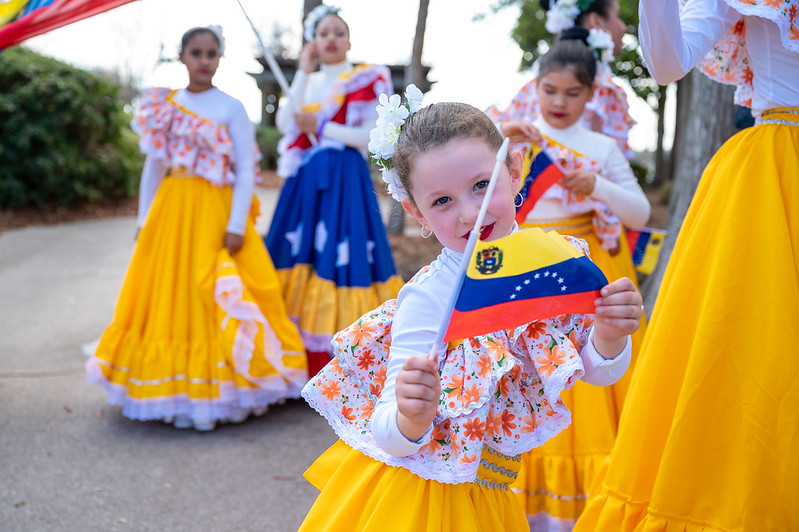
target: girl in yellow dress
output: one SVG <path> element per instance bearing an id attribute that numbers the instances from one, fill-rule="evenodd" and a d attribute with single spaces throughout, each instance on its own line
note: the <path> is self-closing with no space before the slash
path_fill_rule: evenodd
<path id="1" fill-rule="evenodd" d="M 632 382 L 604 482 L 593 492 L 575 529 L 585 531 L 799 531 L 799 358 L 795 341 L 799 325 L 799 9 L 799 1 L 687 0 L 681 9 L 677 1 L 641 0 L 639 32 L 643 55 L 654 78 L 663 85 L 679 79 L 697 65 L 713 79 L 736 85 L 736 103 L 752 108 L 757 124 L 736 134 L 721 147 L 705 169 L 670 258 Z"/>
<path id="2" fill-rule="evenodd" d="M 622 226 L 640 226 L 645 224 L 650 214 L 650 206 L 617 142 L 612 138 L 590 130 L 581 124 L 581 118 L 594 90 L 597 61 L 586 43 L 576 40 L 558 40 L 540 60 L 536 89 L 539 115 L 530 122 L 503 122 L 503 130 L 513 132 L 532 126 L 549 156 L 559 162 L 565 173 L 562 179 L 547 190 L 521 223 L 522 227 L 537 227 L 583 238 L 588 243 L 591 257 L 610 281 L 624 277 L 636 279 L 635 271 Z M 611 387 L 602 388 L 579 383 L 564 393 L 564 401 L 573 416 L 570 427 L 546 444 L 523 456 L 521 473 L 514 487 L 525 506 L 532 530 L 570 530 L 580 515 L 592 484 L 612 450 L 631 371 Z M 643 325 L 633 336 L 633 364 L 643 339 Z"/>
<path id="3" fill-rule="evenodd" d="M 523 509 L 508 487 L 518 473 L 520 454 L 546 441 L 569 425 L 569 414 L 559 395 L 581 377 L 599 385 L 609 385 L 625 371 L 630 357 L 630 333 L 639 326 L 641 298 L 630 279 L 622 279 L 605 286 L 597 303 L 597 317 L 577 314 L 561 316 L 454 342 L 437 350 L 437 361 L 427 358 L 455 284 L 469 234 L 476 220 L 503 138 L 484 112 L 465 104 L 441 103 L 418 110 L 420 92 L 404 107 L 395 96 L 379 108 L 378 126 L 372 133 L 370 151 L 393 169 L 383 171 L 392 196 L 445 246 L 439 257 L 402 288 L 396 300 L 391 300 L 361 318 L 334 338 L 336 357 L 302 390 L 305 399 L 327 419 L 341 439 L 308 469 L 305 476 L 322 491 L 300 529 L 306 531 L 528 531 Z M 521 154 L 515 153 L 502 168 L 480 232 L 480 240 L 495 240 L 516 231 L 514 198 L 520 182 Z"/>
<path id="4" fill-rule="evenodd" d="M 109 402 L 123 406 L 123 415 L 136 420 L 163 420 L 183 429 L 212 430 L 218 422 L 240 422 L 252 413 L 262 414 L 271 403 L 298 396 L 307 378 L 307 365 L 299 333 L 287 317 L 276 272 L 253 223 L 259 210 L 253 192 L 257 160 L 253 128 L 241 103 L 213 86 L 212 80 L 223 52 L 221 33 L 216 27 L 192 28 L 183 36 L 179 59 L 188 69 L 189 83 L 185 90 L 155 89 L 145 91 L 132 127 L 141 135 L 140 145 L 146 157 L 140 188 L 138 238 L 112 321 L 86 365 L 88 381 L 105 387 Z"/>

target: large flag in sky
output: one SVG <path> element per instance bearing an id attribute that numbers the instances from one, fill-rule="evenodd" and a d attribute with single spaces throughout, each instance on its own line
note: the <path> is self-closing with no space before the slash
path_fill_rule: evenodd
<path id="1" fill-rule="evenodd" d="M 534 146 L 526 152 L 522 172 L 523 180 L 520 192 L 524 201 L 517 207 L 516 218 L 517 223 L 522 224 L 535 204 L 549 187 L 556 183 L 563 177 L 564 173 L 557 164 L 545 151 Z"/>
<path id="2" fill-rule="evenodd" d="M 0 1 L 0 50 L 19 43 L 27 39 L 80 20 L 87 18 L 133 1 L 134 0 L 31 0 L 27 1 L 15 0 L 4 2 Z"/>
<path id="3" fill-rule="evenodd" d="M 599 290 L 607 284 L 607 278 L 591 260 L 554 231 L 546 232 L 539 228 L 529 228 L 497 240 L 478 243 L 471 257 L 444 339 L 447 342 L 514 327 L 536 320 L 566 314 L 595 312 L 595 299 L 599 297 Z"/>

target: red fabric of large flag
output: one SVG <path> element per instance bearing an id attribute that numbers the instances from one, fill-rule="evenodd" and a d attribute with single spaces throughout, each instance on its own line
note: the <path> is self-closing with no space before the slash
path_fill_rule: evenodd
<path id="1" fill-rule="evenodd" d="M 551 159 L 543 149 L 536 154 L 534 146 L 526 153 L 523 171 L 524 180 L 520 192 L 523 198 L 523 202 L 517 209 L 515 220 L 520 224 L 523 223 L 535 204 L 548 189 L 565 175 L 556 162 Z"/>
<path id="2" fill-rule="evenodd" d="M 55 0 L 49 4 L 33 10 L 14 21 L 0 28 L 0 50 L 19 43 L 27 39 L 66 25 L 101 13 L 122 5 L 132 2 L 134 0 Z"/>
<path id="3" fill-rule="evenodd" d="M 478 243 L 457 297 L 452 315 L 444 337 L 446 342 L 515 327 L 536 320 L 549 318 L 564 314 L 595 313 L 595 301 L 601 288 L 607 284 L 607 279 L 598 267 L 586 256 L 556 232 L 545 232 L 538 227 L 519 231 L 507 237 L 493 241 Z"/>

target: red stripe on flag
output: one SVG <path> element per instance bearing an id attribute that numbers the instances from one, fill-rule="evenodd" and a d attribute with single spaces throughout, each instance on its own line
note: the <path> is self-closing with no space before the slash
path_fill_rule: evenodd
<path id="1" fill-rule="evenodd" d="M 563 174 L 556 164 L 552 163 L 535 179 L 531 186 L 526 199 L 516 212 L 516 222 L 520 224 L 524 222 L 527 216 L 541 196 L 554 184 L 560 180 Z"/>
<path id="2" fill-rule="evenodd" d="M 131 2 L 134 0 L 56 0 L 52 4 L 35 10 L 15 21 L 8 24 L 0 29 L 0 50 L 19 43 L 30 38 L 109 10 Z"/>
<path id="3" fill-rule="evenodd" d="M 466 312 L 454 310 L 444 338 L 445 342 L 467 338 L 482 334 L 487 334 L 499 330 L 520 326 L 535 320 L 544 319 L 566 314 L 589 314 L 595 312 L 595 301 L 601 293 L 597 290 L 566 295 L 538 298 L 507 302 Z"/>

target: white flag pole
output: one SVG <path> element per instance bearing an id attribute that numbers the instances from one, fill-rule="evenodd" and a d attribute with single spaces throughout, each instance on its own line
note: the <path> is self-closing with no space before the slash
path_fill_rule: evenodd
<path id="1" fill-rule="evenodd" d="M 442 344 L 445 333 L 449 325 L 456 301 L 459 294 L 479 235 L 483 220 L 489 204 L 502 166 L 506 161 L 510 139 L 506 137 L 497 153 L 495 163 L 483 201 L 473 228 L 469 235 L 458 274 L 457 281 L 450 298 L 448 305 L 443 314 L 440 326 L 427 358 L 434 360 L 437 358 L 438 347 Z"/>
<path id="2" fill-rule="evenodd" d="M 282 91 L 288 98 L 293 111 L 298 111 L 295 106 L 290 97 L 290 87 L 284 75 L 273 54 L 268 50 L 263 41 L 260 34 L 255 25 L 248 15 L 241 2 L 241 0 L 237 0 L 237 2 L 255 34 L 263 55 L 266 61 L 268 66 L 275 77 Z M 313 146 L 317 144 L 317 137 L 313 134 L 307 134 Z"/>

